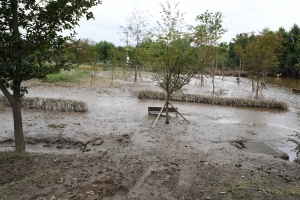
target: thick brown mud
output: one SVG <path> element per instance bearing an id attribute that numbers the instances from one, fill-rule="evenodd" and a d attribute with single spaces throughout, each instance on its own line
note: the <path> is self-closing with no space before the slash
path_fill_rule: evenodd
<path id="1" fill-rule="evenodd" d="M 300 129 L 300 106 L 299 95 L 293 94 L 290 88 L 267 83 L 262 92 L 263 97 L 287 102 L 289 106 L 288 111 L 261 109 L 253 109 L 208 105 L 196 103 L 172 102 L 191 124 L 186 123 L 179 115 L 171 114 L 170 124 L 165 124 L 165 118 L 161 116 L 154 129 L 152 127 L 157 115 L 148 115 L 147 106 L 162 106 L 165 101 L 153 100 L 138 100 L 137 91 L 144 89 L 159 89 L 151 80 L 151 76 L 143 74 L 143 83 L 140 79 L 137 83 L 130 81 L 116 80 L 112 85 L 83 87 L 65 87 L 28 84 L 30 97 L 40 97 L 63 98 L 87 102 L 89 110 L 85 113 L 63 112 L 23 109 L 23 119 L 25 135 L 27 142 L 27 151 L 58 154 L 97 155 L 105 155 L 108 162 L 112 162 L 111 167 L 113 171 L 123 173 L 122 177 L 111 176 L 106 181 L 113 187 L 112 194 L 106 194 L 104 199 L 123 199 L 124 196 L 134 199 L 193 199 L 211 197 L 220 198 L 224 191 L 218 188 L 217 193 L 213 193 L 213 187 L 208 186 L 220 177 L 233 175 L 240 164 L 247 173 L 251 173 L 254 178 L 260 174 L 256 169 L 262 166 L 271 166 L 277 172 L 289 168 L 288 174 L 291 178 L 298 173 L 296 164 L 280 158 L 281 151 L 287 147 L 292 148 L 294 144 L 286 141 Z M 216 82 L 221 90 L 225 91 L 224 96 L 233 97 L 252 97 L 250 80 L 242 77 L 242 82 L 238 84 L 235 77 L 216 77 Z M 6 108 L 0 111 L 0 151 L 9 151 L 14 149 L 13 136 L 13 124 L 11 109 Z M 233 145 L 237 141 L 242 141 L 246 147 L 248 143 L 261 142 L 277 152 L 278 156 L 271 155 L 267 153 L 255 153 L 247 152 Z M 189 93 L 210 95 L 212 90 L 211 78 L 207 77 L 205 81 L 205 86 L 200 87 L 200 81 L 195 79 L 188 85 L 183 88 L 183 92 Z M 128 185 L 121 190 L 121 185 L 116 186 L 109 181 L 110 178 L 128 180 Z M 85 190 L 81 184 L 81 188 L 74 191 L 87 195 Z M 100 179 L 99 184 L 91 182 L 88 188 L 94 185 L 104 184 L 105 180 Z M 50 125 L 66 124 L 64 128 L 54 128 Z M 126 173 L 126 169 L 134 173 L 131 178 Z M 289 182 L 300 184 L 297 177 Z M 236 178 L 248 177 L 244 174 L 238 174 Z M 197 176 L 199 167 L 203 176 Z M 102 163 L 101 168 L 110 166 Z M 233 194 L 229 195 L 225 197 L 230 200 Z M 211 178 L 204 174 L 209 171 Z M 103 174 L 108 174 L 109 170 L 104 170 Z M 205 187 L 209 187 L 211 191 L 207 192 Z M 130 166 L 122 162 L 131 162 Z M 195 187 L 196 183 L 202 187 Z M 96 181 L 92 178 L 87 180 Z"/>

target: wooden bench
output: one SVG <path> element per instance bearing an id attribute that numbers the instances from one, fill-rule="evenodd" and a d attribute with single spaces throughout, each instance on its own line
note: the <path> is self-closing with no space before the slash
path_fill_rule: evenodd
<path id="1" fill-rule="evenodd" d="M 300 89 L 293 88 L 292 90 L 294 94 L 300 94 Z"/>
<path id="2" fill-rule="evenodd" d="M 148 107 L 148 112 L 149 116 L 151 114 L 159 114 L 159 113 L 162 108 L 163 107 Z M 169 107 L 168 110 L 170 112 L 175 112 L 176 114 L 176 118 L 177 116 L 177 112 L 173 107 Z M 162 112 L 166 112 L 166 108 L 164 108 Z M 177 110 L 179 109 L 177 108 L 176 108 Z"/>

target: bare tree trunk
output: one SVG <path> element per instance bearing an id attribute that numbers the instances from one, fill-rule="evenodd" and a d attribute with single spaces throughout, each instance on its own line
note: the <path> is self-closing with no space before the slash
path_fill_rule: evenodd
<path id="1" fill-rule="evenodd" d="M 201 86 L 204 86 L 204 76 L 202 72 L 201 73 L 201 79 L 200 77 L 201 82 Z"/>
<path id="2" fill-rule="evenodd" d="M 253 77 L 251 80 L 252 82 L 252 90 L 254 93 L 255 89 L 255 85 Z"/>
<path id="3" fill-rule="evenodd" d="M 215 92 L 215 88 L 214 77 L 214 73 L 213 75 L 212 83 L 213 85 L 213 95 Z"/>
<path id="4" fill-rule="evenodd" d="M 167 95 L 167 101 L 165 105 L 166 107 L 166 124 L 169 124 L 169 110 L 168 109 L 170 97 L 169 92 Z"/>
<path id="5" fill-rule="evenodd" d="M 9 101 L 12 107 L 14 122 L 14 128 L 15 146 L 15 151 L 23 153 L 25 152 L 25 140 L 23 132 L 23 128 L 21 110 L 20 103 L 21 105 L 21 81 L 17 79 L 18 75 L 19 74 L 16 74 L 16 78 L 13 82 L 13 94 L 12 96 L 2 82 L 0 82 L 0 88 L 3 93 Z M 16 0 L 11 0 L 11 6 L 13 14 L 12 25 L 13 30 L 14 42 L 15 57 L 17 73 L 18 73 L 18 70 L 22 70 L 22 50 L 21 35 L 19 31 L 18 14 L 18 1 Z"/>
<path id="6" fill-rule="evenodd" d="M 255 98 L 258 99 L 258 96 L 259 84 L 260 77 L 258 73 L 257 80 L 257 85 L 256 90 L 256 94 Z"/>
<path id="7" fill-rule="evenodd" d="M 135 76 L 134 81 L 137 82 L 137 72 L 138 68 L 136 64 L 135 69 Z"/>
<path id="8" fill-rule="evenodd" d="M 13 90 L 13 95 L 10 94 L 6 88 L 1 82 L 0 84 L 0 88 L 3 93 L 9 101 L 12 107 L 14 123 L 14 129 L 15 147 L 15 151 L 17 152 L 24 153 L 25 151 L 25 140 L 23 130 L 22 118 L 21 109 L 20 90 L 20 88 L 19 90 L 21 84 L 17 84 L 19 85 L 15 87 L 18 88 Z"/>
<path id="9" fill-rule="evenodd" d="M 239 85 L 240 82 L 240 78 L 241 80 L 240 75 L 241 68 L 242 62 L 240 58 L 240 62 L 239 73 L 238 81 L 237 81 Z"/>
<path id="10" fill-rule="evenodd" d="M 214 62 L 213 60 L 212 66 L 213 66 L 212 75 L 212 79 L 213 91 L 213 95 L 215 93 L 215 89 L 214 78 L 215 74 L 214 67 Z"/>
<path id="11" fill-rule="evenodd" d="M 22 120 L 21 108 L 20 104 L 20 100 L 21 99 L 17 100 L 13 103 L 11 103 L 12 107 L 14 122 L 14 128 L 15 146 L 15 151 L 18 152 L 24 153 L 25 151 L 25 140 L 23 131 Z"/>

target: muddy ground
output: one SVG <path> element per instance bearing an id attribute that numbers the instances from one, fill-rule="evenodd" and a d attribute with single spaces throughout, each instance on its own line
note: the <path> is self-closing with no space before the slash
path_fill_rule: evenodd
<path id="1" fill-rule="evenodd" d="M 287 138 L 293 138 L 300 126 L 300 104 L 297 96 L 289 88 L 268 84 L 262 93 L 265 98 L 273 98 L 287 102 L 290 106 L 288 111 L 215 106 L 194 103 L 172 102 L 191 124 L 172 113 L 170 124 L 165 124 L 165 118 L 161 116 L 155 128 L 151 128 L 157 115 L 148 115 L 147 106 L 162 106 L 164 102 L 156 100 L 138 100 L 137 91 L 144 89 L 159 90 L 152 81 L 149 74 L 142 73 L 143 81 L 139 79 L 138 83 L 134 83 L 130 76 L 127 82 L 120 78 L 110 84 L 108 72 L 102 72 L 97 77 L 98 81 L 92 87 L 88 84 L 66 87 L 42 84 L 37 81 L 28 82 L 29 96 L 60 98 L 86 101 L 90 110 L 86 113 L 79 113 L 23 109 L 23 120 L 28 153 L 24 155 L 13 154 L 13 125 L 11 109 L 6 107 L 0 108 L 0 170 L 0 199 L 47 199 L 71 199 L 75 200 L 88 199 L 118 200 L 125 199 L 194 199 L 300 199 L 300 165 L 282 158 L 283 151 L 294 148 L 293 143 L 287 142 Z M 242 97 L 252 97 L 250 81 L 243 77 L 242 83 L 237 84 L 235 77 L 216 78 L 217 84 L 227 93 L 223 96 Z M 206 77 L 205 86 L 200 87 L 196 79 L 182 90 L 187 93 L 211 94 L 211 77 Z M 65 124 L 65 128 L 57 128 L 60 124 Z M 252 144 L 258 144 L 256 151 Z M 290 157 L 294 156 L 288 151 Z"/>

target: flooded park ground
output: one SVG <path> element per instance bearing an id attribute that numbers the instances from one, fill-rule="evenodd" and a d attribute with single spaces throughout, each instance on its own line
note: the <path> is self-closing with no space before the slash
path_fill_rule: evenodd
<path id="1" fill-rule="evenodd" d="M 1 155 L 2 175 L 0 183 L 0 198 L 9 200 L 19 194 L 20 199 L 49 199 L 53 196 L 57 199 L 259 199 L 263 198 L 278 199 L 300 199 L 299 165 L 292 162 L 294 154 L 290 152 L 296 144 L 286 141 L 300 131 L 300 106 L 299 95 L 293 93 L 291 88 L 279 83 L 297 81 L 284 78 L 268 78 L 262 93 L 265 99 L 273 99 L 286 102 L 289 106 L 287 110 L 248 108 L 209 105 L 200 103 L 182 102 L 172 102 L 190 123 L 190 125 L 179 116 L 171 115 L 170 124 L 165 124 L 165 118 L 161 117 L 155 127 L 152 127 L 157 115 L 148 115 L 147 106 L 163 106 L 164 100 L 137 99 L 137 94 L 142 89 L 160 90 L 151 79 L 151 74 L 142 73 L 142 78 L 136 84 L 131 77 L 126 81 L 119 77 L 109 84 L 80 85 L 67 87 L 40 84 L 36 81 L 26 82 L 29 92 L 28 97 L 62 98 L 87 102 L 88 109 L 86 113 L 51 111 L 23 109 L 23 119 L 27 152 L 35 152 L 24 158 L 15 159 L 14 155 Z M 250 80 L 243 77 L 238 85 L 235 77 L 223 77 L 216 76 L 215 80 L 218 86 L 225 92 L 224 97 L 238 97 L 249 98 L 253 96 Z M 13 121 L 11 109 L 7 108 L 0 111 L 0 151 L 5 152 L 13 151 Z M 200 86 L 200 81 L 196 79 L 182 89 L 183 93 L 211 95 L 212 90 L 211 77 L 205 77 L 205 86 Z M 96 79 L 109 79 L 109 72 L 101 72 Z M 283 159 L 283 152 L 290 154 L 290 161 Z M 55 125 L 63 125 L 63 129 Z"/>

